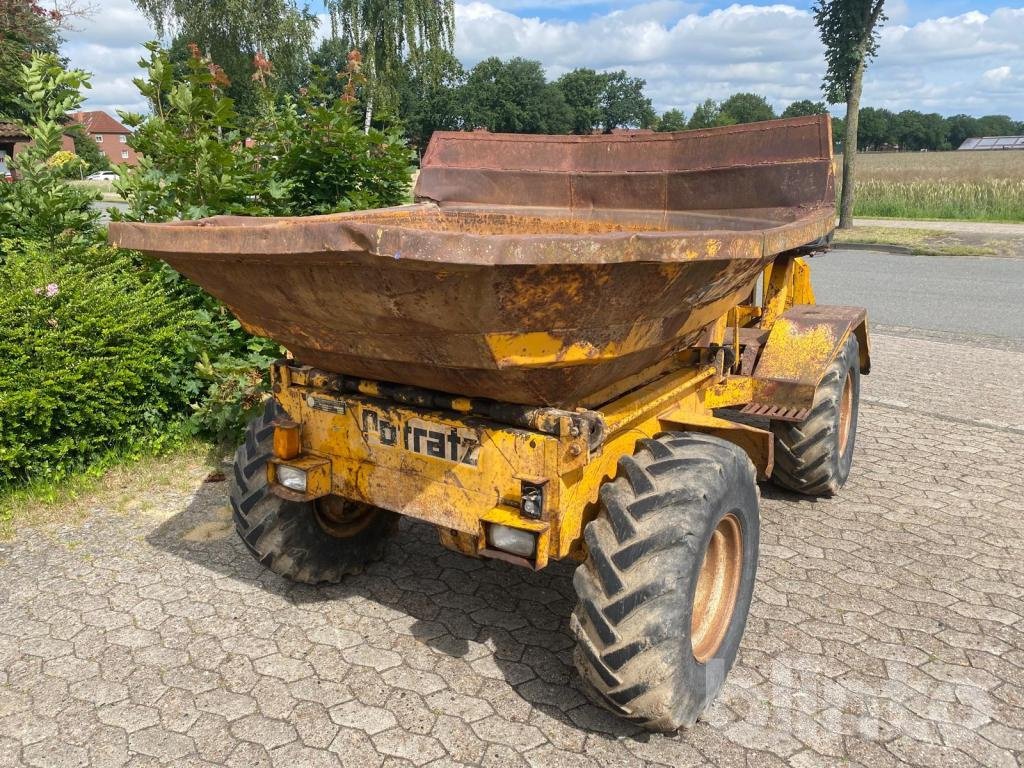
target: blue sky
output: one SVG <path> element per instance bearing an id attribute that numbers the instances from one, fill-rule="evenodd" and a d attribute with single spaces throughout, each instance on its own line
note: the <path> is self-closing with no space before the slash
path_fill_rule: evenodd
<path id="1" fill-rule="evenodd" d="M 688 114 L 705 98 L 722 99 L 739 90 L 764 94 L 780 112 L 791 100 L 820 98 L 823 54 L 807 1 L 720 3 L 679 0 L 608 0 L 456 0 L 456 53 L 467 67 L 488 56 L 520 56 L 540 60 L 552 78 L 581 65 L 601 70 L 623 69 L 647 80 L 647 91 L 659 111 L 677 107 Z M 864 104 L 897 110 L 912 109 L 950 114 L 1005 114 L 1024 120 L 1024 2 L 886 0 L 889 19 L 882 31 L 878 58 L 871 64 L 865 81 Z M 130 0 L 104 0 L 102 12 L 69 35 L 65 51 L 72 63 L 95 73 L 89 107 L 138 109 L 145 106 L 131 82 L 143 42 L 154 35 Z"/>

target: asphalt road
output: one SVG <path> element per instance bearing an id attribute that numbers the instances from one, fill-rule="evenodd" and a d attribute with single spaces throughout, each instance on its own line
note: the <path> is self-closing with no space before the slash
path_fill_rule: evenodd
<path id="1" fill-rule="evenodd" d="M 888 325 L 972 335 L 986 335 L 1019 340 L 1024 339 L 1024 260 L 985 258 L 961 258 L 901 255 L 870 251 L 837 250 L 811 260 L 812 279 L 818 303 L 865 306 L 874 324 Z"/>

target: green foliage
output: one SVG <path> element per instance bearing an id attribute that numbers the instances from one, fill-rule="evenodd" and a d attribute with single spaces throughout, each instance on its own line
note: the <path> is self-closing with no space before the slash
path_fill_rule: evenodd
<path id="1" fill-rule="evenodd" d="M 948 128 L 945 119 L 937 113 L 925 114 L 912 110 L 906 110 L 895 116 L 895 131 L 897 142 L 902 149 L 916 151 L 924 149 L 939 150 L 949 149 Z"/>
<path id="2" fill-rule="evenodd" d="M 743 92 L 734 94 L 724 101 L 720 106 L 721 113 L 733 124 L 743 124 L 775 119 L 776 115 L 774 110 L 765 97 L 750 92 Z"/>
<path id="3" fill-rule="evenodd" d="M 381 107 L 394 108 L 398 103 L 400 85 L 405 76 L 404 69 L 409 68 L 430 82 L 437 83 L 443 79 L 443 59 L 433 55 L 437 51 L 451 53 L 454 45 L 455 6 L 453 0 L 326 0 L 324 4 L 331 16 L 332 32 L 362 52 L 368 91 L 366 124 L 370 123 L 374 103 Z"/>
<path id="4" fill-rule="evenodd" d="M 553 84 L 561 93 L 571 113 L 571 129 L 573 133 L 587 135 L 599 128 L 607 132 L 620 127 L 651 127 L 658 118 L 653 110 L 650 99 L 644 95 L 645 79 L 630 77 L 622 70 L 601 74 L 592 69 L 579 68 L 566 73 Z"/>
<path id="5" fill-rule="evenodd" d="M 19 181 L 9 184 L 0 184 L 0 231 L 4 236 L 43 242 L 54 248 L 76 244 L 83 245 L 94 239 L 98 213 L 89 207 L 96 198 L 95 193 L 85 189 L 71 187 L 63 180 L 60 166 L 51 164 L 50 159 L 61 150 L 64 116 L 81 105 L 80 88 L 89 87 L 88 75 L 80 70 L 64 70 L 55 54 L 33 54 L 29 63 L 22 68 L 19 93 L 14 100 L 25 119 L 18 122 L 33 142 L 12 160 Z"/>
<path id="6" fill-rule="evenodd" d="M 823 81 L 823 92 L 830 104 L 842 103 L 848 100 L 858 75 L 877 51 L 877 40 L 879 25 L 887 19 L 883 13 L 884 0 L 817 0 L 812 7 L 825 51 L 826 71 Z"/>
<path id="7" fill-rule="evenodd" d="M 873 151 L 896 149 L 914 151 L 922 150 L 937 151 L 958 148 L 967 138 L 991 135 L 1015 135 L 1022 132 L 1022 127 L 1006 116 L 991 115 L 978 118 L 961 114 L 946 118 L 936 113 L 924 113 L 914 110 L 905 110 L 897 114 L 885 108 L 862 107 L 859 111 L 858 147 L 862 150 Z M 833 134 L 840 138 L 842 121 L 833 119 Z"/>
<path id="8" fill-rule="evenodd" d="M 74 145 L 74 151 L 85 164 L 84 173 L 87 174 L 110 169 L 111 165 L 106 155 L 99 149 L 94 138 L 89 135 L 81 125 L 76 123 L 66 127 L 64 132 L 72 138 Z"/>
<path id="9" fill-rule="evenodd" d="M 1016 122 L 1006 115 L 990 115 L 979 118 L 978 123 L 979 135 L 989 136 L 1014 135 L 1024 133 L 1024 122 Z"/>
<path id="10" fill-rule="evenodd" d="M 604 74 L 588 68 L 577 68 L 561 76 L 555 83 L 572 113 L 572 134 L 589 135 L 600 125 L 602 115 L 601 104 L 607 78 Z"/>
<path id="11" fill-rule="evenodd" d="M 269 87 L 278 92 L 288 92 L 297 88 L 305 72 L 307 57 L 317 24 L 316 16 L 305 7 L 300 7 L 292 0 L 265 0 L 255 3 L 244 0 L 220 0 L 216 3 L 187 0 L 132 0 L 152 23 L 157 34 L 164 37 L 168 32 L 175 32 L 172 60 L 183 64 L 190 58 L 189 43 L 223 67 L 226 79 L 221 85 L 242 115 L 253 116 L 258 114 L 260 99 L 252 78 L 252 61 L 260 53 L 274 62 L 274 74 Z"/>
<path id="12" fill-rule="evenodd" d="M 218 67 L 196 50 L 187 62 L 184 76 L 177 78 L 167 53 L 155 43 L 146 44 L 150 57 L 139 62 L 147 76 L 133 80 L 141 93 L 151 103 L 151 115 L 118 112 L 126 125 L 134 130 L 128 144 L 141 154 L 138 165 L 114 184 L 129 204 L 128 218 L 147 221 L 164 221 L 177 217 L 193 219 L 220 213 L 267 215 L 280 212 L 288 186 L 276 180 L 269 168 L 260 165 L 251 149 L 245 146 L 246 133 L 241 130 L 242 120 L 223 91 L 224 77 Z"/>
<path id="13" fill-rule="evenodd" d="M 406 76 L 399 85 L 399 111 L 406 134 L 412 145 L 421 151 L 425 149 L 433 132 L 437 130 L 457 130 L 462 127 L 461 88 L 467 78 L 461 63 L 452 55 L 444 51 L 435 50 L 431 55 L 438 60 L 433 69 L 441 76 L 427 76 L 422 72 L 406 67 Z"/>
<path id="14" fill-rule="evenodd" d="M 483 127 L 493 132 L 567 134 L 572 126 L 573 115 L 560 90 L 553 84 L 547 83 L 541 63 L 517 57 L 506 61 L 491 57 L 480 62 L 471 70 L 461 91 L 461 98 L 465 113 L 465 128 Z"/>
<path id="15" fill-rule="evenodd" d="M 329 97 L 313 85 L 296 97 L 286 95 L 277 100 L 269 92 L 261 93 L 263 118 L 246 122 L 221 88 L 222 76 L 214 62 L 196 52 L 190 57 L 183 75 L 177 78 L 167 53 L 151 42 L 149 59 L 140 63 L 147 73 L 135 83 L 154 107 L 151 116 L 120 113 L 126 124 L 136 129 L 128 143 L 142 155 L 138 167 L 128 170 L 115 186 L 129 203 L 128 219 L 146 220 L 193 219 L 218 214 L 271 215 L 304 215 L 393 205 L 403 201 L 411 174 L 411 154 L 395 130 L 362 132 L 350 101 Z"/>
<path id="16" fill-rule="evenodd" d="M 281 107 L 274 112 L 263 133 L 257 133 L 255 139 L 260 167 L 270 170 L 272 182 L 284 191 L 280 203 L 288 215 L 307 215 L 381 207 L 399 204 L 405 199 L 411 175 L 411 154 L 397 128 L 383 132 L 372 128 L 365 134 L 349 104 L 340 99 L 325 97 L 312 86 L 297 98 L 286 97 Z"/>
<path id="17" fill-rule="evenodd" d="M 731 117 L 723 113 L 720 105 L 712 99 L 708 99 L 697 106 L 688 124 L 688 129 L 700 129 L 709 128 L 732 124 L 734 122 Z"/>
<path id="18" fill-rule="evenodd" d="M 600 100 L 601 124 L 606 133 L 620 127 L 634 127 L 647 128 L 653 125 L 656 119 L 650 99 L 645 96 L 643 90 L 647 82 L 641 78 L 629 77 L 623 69 L 605 74 L 605 86 Z"/>
<path id="19" fill-rule="evenodd" d="M 48 159 L 48 164 L 57 174 L 61 179 L 78 179 L 82 177 L 85 171 L 86 164 L 75 152 L 64 150 L 60 150 Z"/>
<path id="20" fill-rule="evenodd" d="M 962 145 L 965 140 L 970 138 L 983 136 L 981 121 L 976 118 L 962 114 L 946 118 L 947 140 L 951 147 L 955 149 Z"/>
<path id="21" fill-rule="evenodd" d="M 177 298 L 126 255 L 103 246 L 55 250 L 39 242 L 4 240 L 0 273 L 0 361 L 0 414 L 0 487 L 68 474 L 112 453 L 158 447 L 171 439 L 167 426 L 179 421 L 188 401 L 183 383 L 191 373 L 196 324 Z"/>
<path id="22" fill-rule="evenodd" d="M 684 113 L 680 110 L 676 109 L 671 109 L 664 112 L 658 121 L 656 130 L 660 132 L 674 132 L 688 129 Z"/>
<path id="23" fill-rule="evenodd" d="M 1021 222 L 1024 217 L 1024 180 L 987 178 L 979 180 L 917 180 L 899 181 L 870 179 L 858 181 L 858 192 L 855 210 L 856 216 L 908 219 L 938 219 L 986 221 Z"/>
<path id="24" fill-rule="evenodd" d="M 0 0 L 0 116 L 5 119 L 24 120 L 29 118 L 17 96 L 21 92 L 23 67 L 29 62 L 33 53 L 57 53 L 59 45 L 58 25 L 61 19 L 55 11 L 49 10 L 33 0 Z"/>
<path id="25" fill-rule="evenodd" d="M 810 116 L 828 113 L 827 107 L 824 102 L 815 102 L 806 99 L 793 102 L 783 111 L 781 118 L 786 118 Z"/>

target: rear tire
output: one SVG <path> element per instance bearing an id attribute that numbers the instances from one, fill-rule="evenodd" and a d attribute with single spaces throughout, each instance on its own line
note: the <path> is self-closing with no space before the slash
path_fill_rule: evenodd
<path id="1" fill-rule="evenodd" d="M 360 572 L 366 564 L 381 557 L 387 538 L 397 527 L 397 514 L 336 497 L 327 497 L 332 503 L 290 501 L 274 495 L 268 487 L 266 464 L 272 453 L 274 420 L 286 414 L 272 398 L 267 404 L 264 413 L 249 424 L 244 443 L 236 450 L 230 488 L 230 497 L 236 531 L 252 555 L 262 564 L 282 577 L 308 584 L 337 583 L 346 575 Z M 340 518 L 344 520 L 343 526 L 335 522 Z M 345 512 L 344 517 L 338 514 L 342 508 Z"/>
<path id="2" fill-rule="evenodd" d="M 828 497 L 835 495 L 847 481 L 852 466 L 858 417 L 860 382 L 859 346 L 855 335 L 851 334 L 837 357 L 830 366 L 816 389 L 812 408 L 807 419 L 799 423 L 773 421 L 770 426 L 775 438 L 773 481 L 784 488 L 809 496 Z"/>
<path id="3" fill-rule="evenodd" d="M 576 665 L 593 698 L 613 711 L 654 731 L 673 731 L 693 724 L 717 695 L 736 658 L 752 598 L 759 547 L 758 493 L 753 464 L 741 449 L 722 439 L 698 433 L 668 433 L 640 442 L 637 454 L 619 460 L 619 477 L 600 488 L 601 513 L 584 531 L 590 557 L 575 571 L 574 582 L 579 601 L 570 623 L 577 640 Z M 718 592 L 713 589 L 715 575 L 722 576 Z"/>

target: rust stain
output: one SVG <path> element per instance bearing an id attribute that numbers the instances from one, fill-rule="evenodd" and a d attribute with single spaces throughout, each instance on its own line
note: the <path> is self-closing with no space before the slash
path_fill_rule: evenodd
<path id="1" fill-rule="evenodd" d="M 696 339 L 705 327 L 748 296 L 757 274 L 779 254 L 817 241 L 834 227 L 834 185 L 827 116 L 680 133 L 613 136 L 537 136 L 438 132 L 427 149 L 415 192 L 420 203 L 389 209 L 299 218 L 215 217 L 200 221 L 159 224 L 111 223 L 110 241 L 161 258 L 228 305 L 247 329 L 280 342 L 304 363 L 347 375 L 517 403 L 572 406 L 666 359 Z"/>

